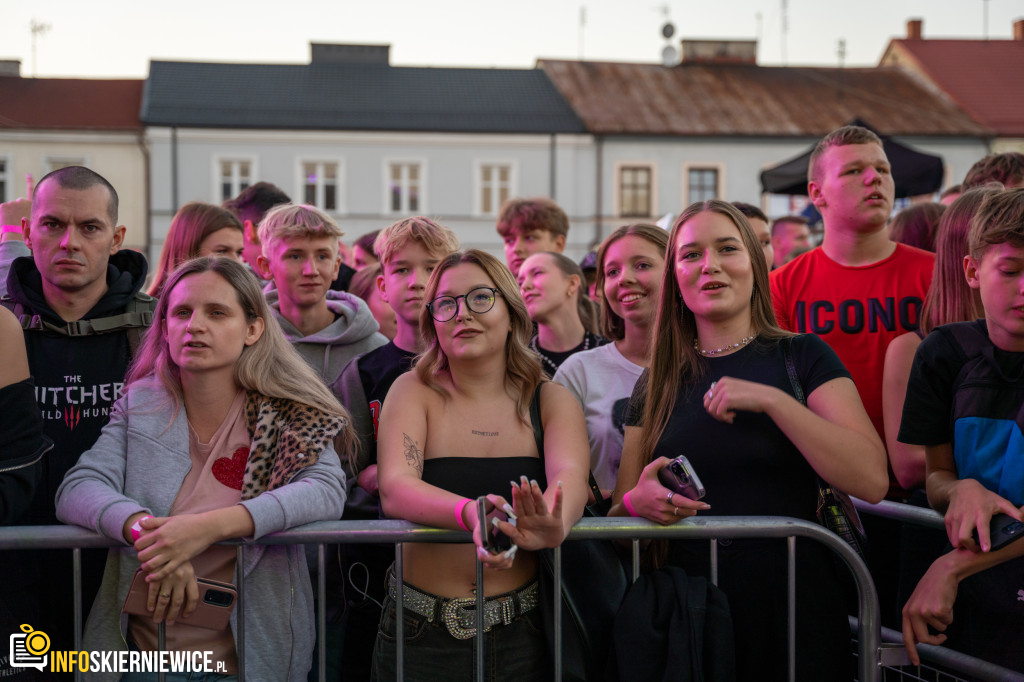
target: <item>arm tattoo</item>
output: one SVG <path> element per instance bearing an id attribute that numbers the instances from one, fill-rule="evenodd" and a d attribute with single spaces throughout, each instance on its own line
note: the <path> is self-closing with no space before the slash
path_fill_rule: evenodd
<path id="1" fill-rule="evenodd" d="M 413 468 L 418 474 L 422 475 L 423 471 L 423 465 L 424 455 L 423 451 L 419 449 L 417 443 L 410 437 L 403 432 L 403 447 L 407 465 Z"/>

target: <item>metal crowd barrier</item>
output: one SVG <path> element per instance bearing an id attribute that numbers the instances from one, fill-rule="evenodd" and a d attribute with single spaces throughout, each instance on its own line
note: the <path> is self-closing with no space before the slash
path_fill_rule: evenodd
<path id="1" fill-rule="evenodd" d="M 858 590 L 858 679 L 862 682 L 876 682 L 881 679 L 880 665 L 885 649 L 881 643 L 878 597 L 867 568 L 858 555 L 840 538 L 816 524 L 786 517 L 694 517 L 670 526 L 661 526 L 643 519 L 629 518 L 583 519 L 571 530 L 568 541 L 585 539 L 632 540 L 634 581 L 639 574 L 639 539 L 668 539 L 709 540 L 712 582 L 717 582 L 717 539 L 786 538 L 788 554 L 789 679 L 795 679 L 795 641 L 796 537 L 805 537 L 821 543 L 837 554 L 851 570 Z M 324 677 L 326 668 L 325 647 L 325 545 L 355 543 L 396 544 L 397 593 L 396 638 L 398 642 L 397 665 L 400 681 L 404 654 L 402 568 L 402 542 L 467 542 L 470 538 L 466 532 L 429 528 L 402 521 L 333 521 L 314 523 L 261 538 L 257 544 L 318 544 L 317 625 L 319 654 L 316 663 L 320 679 Z M 0 528 L 0 550 L 19 550 L 69 548 L 73 550 L 75 599 L 74 647 L 81 650 L 81 548 L 113 546 L 117 544 L 103 536 L 79 528 L 65 526 Z M 239 679 L 244 680 L 244 620 L 245 584 L 242 580 L 237 587 L 237 628 Z M 555 680 L 561 680 L 561 599 L 555 599 Z M 483 632 L 478 628 L 476 652 L 478 672 L 483 670 Z M 561 590 L 561 550 L 555 549 L 555 590 Z M 242 566 L 246 542 L 236 539 L 227 543 L 237 545 L 238 561 Z M 483 590 L 478 590 L 478 615 L 482 608 Z M 477 561 L 477 581 L 482 581 L 482 565 Z"/>
<path id="2" fill-rule="evenodd" d="M 923 665 L 913 667 L 908 661 L 904 664 L 882 660 L 883 678 L 911 682 L 916 680 L 951 682 L 962 680 L 977 680 L 985 682 L 1024 682 L 1024 674 L 991 663 L 942 646 L 918 644 L 917 648 Z M 941 530 L 945 530 L 944 517 L 936 511 L 912 505 L 889 501 L 872 504 L 853 498 L 854 503 L 859 512 L 903 523 Z M 881 629 L 882 642 L 903 645 L 902 633 L 885 627 Z"/>

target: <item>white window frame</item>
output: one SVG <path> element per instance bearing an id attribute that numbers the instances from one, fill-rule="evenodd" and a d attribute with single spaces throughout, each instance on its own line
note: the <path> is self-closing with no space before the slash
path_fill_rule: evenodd
<path id="1" fill-rule="evenodd" d="M 384 158 L 382 164 L 382 215 L 424 215 L 428 213 L 428 206 L 426 189 L 428 173 L 426 158 L 415 158 L 403 157 L 401 158 Z M 404 192 L 402 196 L 402 206 L 397 210 L 392 210 L 390 186 L 391 178 L 391 167 L 396 164 L 405 165 L 418 165 L 419 169 L 418 191 L 418 207 L 414 209 L 408 209 L 408 192 Z"/>
<path id="2" fill-rule="evenodd" d="M 336 205 L 332 210 L 324 208 L 325 186 L 322 182 L 318 182 L 316 188 L 316 199 L 314 205 L 333 215 L 340 215 L 347 212 L 347 205 L 345 199 L 345 165 L 343 159 L 337 158 L 313 157 L 296 157 L 295 162 L 295 191 L 293 195 L 300 201 L 305 201 L 305 175 L 303 166 L 308 163 L 317 164 L 335 164 L 337 168 L 336 175 L 336 191 L 335 195 Z"/>
<path id="3" fill-rule="evenodd" d="M 90 161 L 89 157 L 70 154 L 48 154 L 43 157 L 41 167 L 46 175 L 59 167 L 76 166 L 91 167 Z"/>
<path id="4" fill-rule="evenodd" d="M 628 218 L 650 218 L 658 215 L 658 171 L 657 164 L 649 161 L 617 161 L 614 167 L 614 214 L 619 217 Z M 650 206 L 650 213 L 645 216 L 634 215 L 628 216 L 623 215 L 622 187 L 622 171 L 628 168 L 646 168 L 650 174 L 649 200 Z"/>
<path id="5" fill-rule="evenodd" d="M 221 164 L 225 162 L 236 163 L 249 163 L 250 169 L 249 186 L 255 184 L 260 176 L 257 157 L 235 154 L 217 154 L 212 157 L 212 203 L 219 205 L 226 200 L 221 194 Z M 236 197 L 240 191 L 237 173 L 233 173 L 231 196 L 226 199 Z"/>
<path id="6" fill-rule="evenodd" d="M 498 190 L 497 180 L 492 180 L 491 192 L 492 210 L 488 212 L 484 211 L 482 198 L 484 191 L 483 168 L 487 166 L 495 167 L 506 166 L 509 172 L 508 187 L 508 199 L 518 196 L 518 161 L 514 159 L 476 159 L 473 165 L 473 215 L 479 217 L 497 217 L 502 203 Z"/>
<path id="7" fill-rule="evenodd" d="M 686 197 L 684 207 L 694 203 L 695 199 L 692 198 L 690 189 L 689 174 L 690 170 L 713 170 L 717 171 L 717 185 L 716 198 L 721 199 L 726 196 L 725 169 L 725 165 L 719 162 L 689 162 L 683 164 L 681 181 L 682 185 L 682 196 Z"/>

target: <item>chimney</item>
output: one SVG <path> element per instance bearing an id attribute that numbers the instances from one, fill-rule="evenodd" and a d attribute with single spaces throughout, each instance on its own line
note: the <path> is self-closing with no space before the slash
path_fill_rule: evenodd
<path id="1" fill-rule="evenodd" d="M 371 45 L 311 43 L 311 63 L 318 64 L 330 63 L 335 64 L 375 64 L 385 66 L 389 65 L 389 55 L 390 45 Z"/>
<path id="2" fill-rule="evenodd" d="M 1024 19 L 1019 19 L 1013 23 L 1013 39 L 1017 41 L 1024 41 Z"/>
<path id="3" fill-rule="evenodd" d="M 21 64 L 20 59 L 0 59 L 0 76 L 7 76 L 20 77 L 20 66 Z"/>
<path id="4" fill-rule="evenodd" d="M 711 40 L 683 39 L 682 44 L 682 63 L 744 64 L 756 65 L 757 45 L 757 40 Z"/>
<path id="5" fill-rule="evenodd" d="M 923 21 L 920 19 L 909 19 L 907 22 L 907 34 L 906 38 L 909 40 L 920 40 L 922 37 L 922 29 Z"/>

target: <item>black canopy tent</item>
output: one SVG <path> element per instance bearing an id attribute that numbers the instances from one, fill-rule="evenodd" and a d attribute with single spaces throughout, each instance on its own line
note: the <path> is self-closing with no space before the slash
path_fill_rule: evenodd
<path id="1" fill-rule="evenodd" d="M 891 165 L 895 186 L 895 194 L 897 198 L 930 194 L 941 189 L 944 172 L 942 158 L 919 151 L 894 141 L 886 136 L 879 135 L 883 142 L 883 146 Z M 778 194 L 807 196 L 808 166 L 813 146 L 803 154 L 762 172 L 760 176 L 763 192 Z M 850 124 L 872 128 L 859 120 L 855 120 Z"/>

